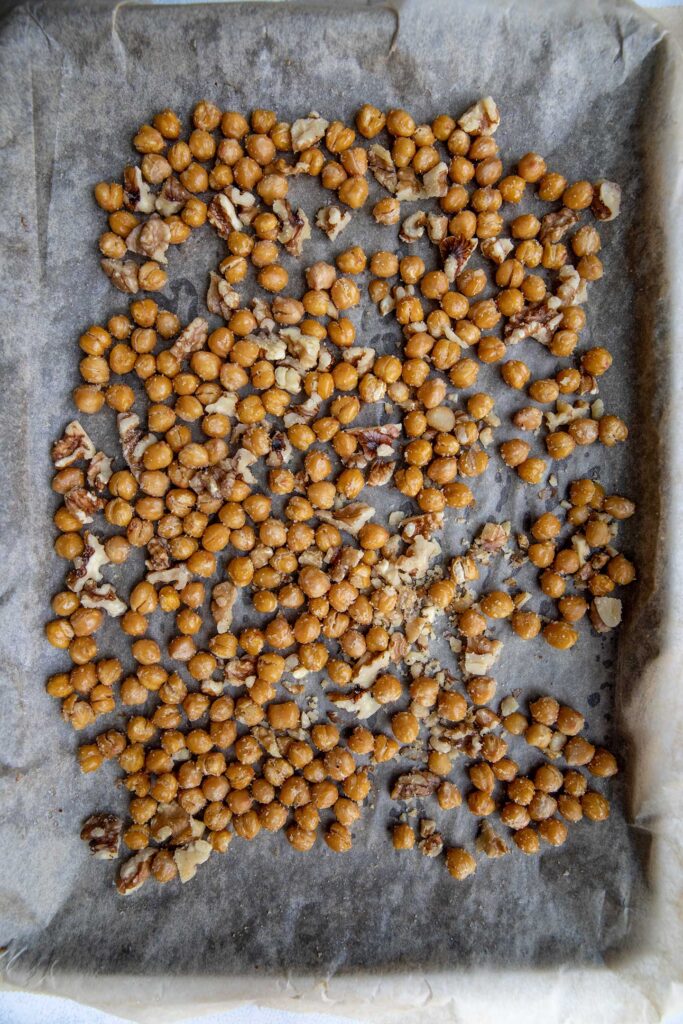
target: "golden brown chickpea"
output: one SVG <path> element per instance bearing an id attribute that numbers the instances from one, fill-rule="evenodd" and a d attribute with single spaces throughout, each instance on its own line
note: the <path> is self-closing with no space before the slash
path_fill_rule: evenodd
<path id="1" fill-rule="evenodd" d="M 467 797 L 466 801 L 469 811 L 474 815 L 478 817 L 486 817 L 493 813 L 496 808 L 495 801 L 490 793 L 479 790 L 473 790 Z"/>
<path id="2" fill-rule="evenodd" d="M 355 121 L 357 129 L 364 138 L 369 139 L 374 138 L 384 128 L 386 121 L 385 115 L 377 108 L 369 104 L 364 104 L 360 109 L 356 115 Z"/>
<path id="3" fill-rule="evenodd" d="M 415 844 L 415 833 L 410 825 L 399 823 L 393 827 L 392 834 L 392 845 L 395 850 L 405 850 L 412 849 Z"/>
<path id="4" fill-rule="evenodd" d="M 446 866 L 450 876 L 462 882 L 476 871 L 476 862 L 473 856 L 468 852 L 462 848 L 449 848 L 446 854 Z"/>
<path id="5" fill-rule="evenodd" d="M 386 120 L 386 128 L 391 135 L 397 137 L 408 137 L 413 135 L 416 129 L 416 125 L 414 120 L 409 113 L 401 109 L 392 109 L 387 113 Z"/>
<path id="6" fill-rule="evenodd" d="M 562 201 L 564 205 L 570 209 L 578 211 L 583 210 L 589 207 L 593 199 L 594 190 L 592 184 L 587 181 L 578 181 L 567 187 L 562 194 Z"/>
<path id="7" fill-rule="evenodd" d="M 540 181 L 546 173 L 546 162 L 539 154 L 532 152 L 528 152 L 519 161 L 517 170 L 520 177 L 526 182 L 534 183 Z"/>
<path id="8" fill-rule="evenodd" d="M 547 624 L 543 630 L 543 637 L 549 645 L 559 650 L 566 650 L 572 647 L 578 639 L 578 633 L 568 622 L 555 621 Z"/>
<path id="9" fill-rule="evenodd" d="M 480 607 L 483 613 L 489 617 L 497 619 L 510 617 L 514 609 L 514 604 L 511 597 L 504 591 L 495 590 L 486 594 L 480 601 Z"/>
<path id="10" fill-rule="evenodd" d="M 538 183 L 538 196 L 542 201 L 551 202 L 558 200 L 562 195 L 567 185 L 566 178 L 555 172 L 548 172 L 543 174 Z"/>

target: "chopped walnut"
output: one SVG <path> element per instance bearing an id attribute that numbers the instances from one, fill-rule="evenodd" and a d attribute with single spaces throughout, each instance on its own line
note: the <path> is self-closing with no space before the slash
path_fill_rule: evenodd
<path id="1" fill-rule="evenodd" d="M 139 271 L 138 264 L 130 260 L 124 261 L 116 259 L 103 258 L 100 262 L 102 268 L 113 284 L 119 291 L 130 294 L 134 294 L 138 292 L 139 288 L 139 282 L 138 277 Z"/>
<path id="2" fill-rule="evenodd" d="M 150 877 L 150 862 L 157 850 L 149 847 L 136 853 L 121 866 L 116 884 L 117 890 L 120 895 L 129 895 L 141 887 Z"/>
<path id="3" fill-rule="evenodd" d="M 190 572 L 185 565 L 181 563 L 164 570 L 148 572 L 146 576 L 147 581 L 155 585 L 172 585 L 178 590 L 183 590 L 192 577 Z"/>
<path id="4" fill-rule="evenodd" d="M 438 244 L 445 239 L 448 231 L 448 217 L 444 214 L 436 214 L 431 212 L 426 214 L 427 224 L 427 232 L 429 239 L 432 244 Z"/>
<path id="5" fill-rule="evenodd" d="M 321 117 L 317 112 L 313 111 L 306 117 L 295 120 L 291 127 L 292 151 L 297 153 L 315 146 L 323 137 L 329 125 L 328 121 Z"/>
<path id="6" fill-rule="evenodd" d="M 448 188 L 448 165 L 441 161 L 423 175 L 423 183 L 421 191 L 421 196 L 427 199 L 436 198 L 441 198 L 446 195 Z M 397 192 L 397 197 L 401 199 L 401 187 Z"/>
<path id="7" fill-rule="evenodd" d="M 424 198 L 430 198 L 428 192 L 420 183 L 412 167 L 408 166 L 397 171 L 397 182 L 395 195 L 398 202 L 409 201 L 415 201 Z M 431 180 L 430 189 L 435 190 L 442 187 L 443 177 Z M 445 190 L 441 194 L 445 194 Z"/>
<path id="8" fill-rule="evenodd" d="M 442 552 L 440 546 L 436 541 L 428 539 L 418 533 L 414 537 L 405 554 L 399 557 L 396 564 L 400 571 L 418 582 L 424 578 L 432 561 Z"/>
<path id="9" fill-rule="evenodd" d="M 136 254 L 145 256 L 163 264 L 168 263 L 165 254 L 170 244 L 171 234 L 170 228 L 156 212 L 144 222 L 136 226 L 125 239 L 128 250 Z"/>
<path id="10" fill-rule="evenodd" d="M 86 479 L 91 488 L 100 493 L 104 491 L 112 475 L 112 459 L 101 451 L 97 451 L 90 460 L 86 473 Z"/>
<path id="11" fill-rule="evenodd" d="M 205 410 L 207 414 L 219 413 L 228 417 L 234 417 L 237 400 L 237 395 L 233 393 L 225 393 L 219 397 L 216 401 L 205 406 Z"/>
<path id="12" fill-rule="evenodd" d="M 256 679 L 256 660 L 254 657 L 246 656 L 241 658 L 233 658 L 226 662 L 224 668 L 224 679 L 227 684 L 231 686 L 235 686 L 250 685 L 250 680 Z"/>
<path id="13" fill-rule="evenodd" d="M 284 425 L 288 429 L 295 424 L 303 423 L 307 424 L 315 420 L 323 403 L 320 395 L 316 391 L 305 400 L 290 408 L 283 418 Z"/>
<path id="14" fill-rule="evenodd" d="M 61 438 L 53 444 L 51 454 L 56 469 L 62 469 L 81 459 L 90 461 L 95 455 L 96 451 L 95 446 L 85 430 L 79 422 L 74 420 L 67 425 Z"/>
<path id="15" fill-rule="evenodd" d="M 511 239 L 499 238 L 484 239 L 481 243 L 481 253 L 488 259 L 499 265 L 503 263 L 504 261 L 514 249 L 514 244 Z"/>
<path id="16" fill-rule="evenodd" d="M 217 192 L 208 207 L 207 214 L 208 221 L 222 239 L 227 240 L 232 231 L 242 231 L 242 223 L 237 214 L 235 207 L 226 194 Z"/>
<path id="17" fill-rule="evenodd" d="M 375 509 L 363 502 L 352 502 L 333 511 L 319 510 L 318 517 L 325 522 L 330 523 L 344 532 L 357 536 L 362 526 L 374 517 Z"/>
<path id="18" fill-rule="evenodd" d="M 85 546 L 81 555 L 74 559 L 74 569 L 67 575 L 67 586 L 76 593 L 80 592 L 88 582 L 100 582 L 102 578 L 100 568 L 110 562 L 103 545 L 95 535 L 89 531 L 84 531 Z"/>
<path id="19" fill-rule="evenodd" d="M 562 209 L 548 213 L 542 218 L 539 234 L 539 238 L 542 243 L 548 242 L 555 243 L 559 242 L 567 231 L 578 222 L 579 218 L 578 214 L 574 211 L 564 207 Z"/>
<path id="20" fill-rule="evenodd" d="M 578 273 L 574 267 L 565 264 L 558 272 L 558 276 L 560 283 L 556 290 L 556 297 L 559 301 L 560 309 L 570 305 L 579 305 L 585 302 L 587 298 L 587 287 L 586 282 Z"/>
<path id="21" fill-rule="evenodd" d="M 619 215 L 621 203 L 621 188 L 617 183 L 603 179 L 595 183 L 591 210 L 596 219 L 603 221 L 611 221 Z"/>
<path id="22" fill-rule="evenodd" d="M 183 329 L 169 349 L 171 355 L 180 361 L 186 359 L 188 355 L 204 347 L 208 336 L 208 322 L 202 317 L 196 317 Z"/>
<path id="23" fill-rule="evenodd" d="M 92 522 L 95 514 L 103 509 L 106 503 L 104 498 L 95 494 L 84 487 L 77 487 L 67 492 L 64 496 L 64 503 L 67 510 L 83 524 Z"/>
<path id="24" fill-rule="evenodd" d="M 381 706 L 373 697 L 369 690 L 356 686 L 352 690 L 341 693 L 332 691 L 328 692 L 327 696 L 334 703 L 335 707 L 353 714 L 358 720 L 366 720 L 376 713 Z"/>
<path id="25" fill-rule="evenodd" d="M 442 781 L 441 777 L 430 771 L 415 771 L 400 775 L 395 781 L 391 790 L 391 799 L 405 801 L 416 799 L 424 799 L 434 794 Z"/>
<path id="26" fill-rule="evenodd" d="M 392 461 L 384 461 L 379 459 L 375 459 L 370 463 L 366 477 L 366 485 L 370 487 L 378 487 L 387 485 L 393 477 L 396 467 L 396 463 Z"/>
<path id="27" fill-rule="evenodd" d="M 419 825 L 420 840 L 418 844 L 418 848 L 423 855 L 430 858 L 434 858 L 440 855 L 443 849 L 444 844 L 442 835 L 436 830 L 436 822 L 432 819 L 421 819 Z"/>
<path id="28" fill-rule="evenodd" d="M 387 424 L 355 428 L 350 429 L 348 433 L 355 437 L 361 450 L 364 461 L 356 460 L 355 465 L 362 468 L 376 458 L 387 458 L 395 456 L 393 445 L 402 432 L 402 424 L 391 423 Z"/>
<path id="29" fill-rule="evenodd" d="M 286 200 L 276 200 L 273 204 L 273 211 L 282 224 L 282 229 L 278 235 L 278 241 L 283 245 L 287 252 L 296 257 L 301 256 L 303 249 L 303 243 L 311 237 L 311 229 L 309 220 L 303 208 L 297 208 L 295 213 L 290 203 Z"/>
<path id="30" fill-rule="evenodd" d="M 494 134 L 500 122 L 500 115 L 496 103 L 490 95 L 479 100 L 462 115 L 458 120 L 459 127 L 469 134 L 477 136 Z"/>
<path id="31" fill-rule="evenodd" d="M 126 604 L 119 598 L 113 585 L 109 583 L 96 584 L 89 580 L 81 590 L 81 606 L 88 608 L 99 608 L 111 617 L 116 618 L 124 614 L 127 610 Z"/>
<path id="32" fill-rule="evenodd" d="M 478 835 L 475 844 L 477 850 L 483 853 L 490 858 L 498 858 L 505 855 L 509 852 L 509 848 L 503 839 L 497 835 L 489 821 L 483 820 L 480 826 Z"/>
<path id="33" fill-rule="evenodd" d="M 117 424 L 123 455 L 133 475 L 138 479 L 143 470 L 142 459 L 145 450 L 158 439 L 152 434 L 144 435 L 139 428 L 140 418 L 134 413 L 119 413 L 117 417 Z"/>
<path id="34" fill-rule="evenodd" d="M 84 823 L 79 837 L 88 844 L 92 855 L 97 859 L 111 860 L 117 858 L 123 824 L 120 818 L 110 813 L 101 812 L 90 816 Z"/>
<path id="35" fill-rule="evenodd" d="M 504 338 L 507 344 L 516 344 L 529 337 L 533 338 L 542 344 L 547 346 L 551 340 L 562 319 L 562 313 L 547 301 L 524 307 L 520 312 L 515 314 L 508 319 L 504 328 Z"/>
<path id="36" fill-rule="evenodd" d="M 208 841 L 201 839 L 196 839 L 185 847 L 177 849 L 174 853 L 174 859 L 177 865 L 179 878 L 182 883 L 189 881 L 196 875 L 197 867 L 207 861 L 212 851 L 212 846 Z"/>
<path id="37" fill-rule="evenodd" d="M 411 243 L 416 241 L 423 237 L 427 221 L 427 214 L 423 211 L 418 211 L 404 219 L 399 232 L 399 238 L 406 243 Z"/>
<path id="38" fill-rule="evenodd" d="M 266 466 L 273 468 L 280 468 L 288 463 L 292 456 L 293 449 L 285 433 L 277 431 L 272 435 L 271 442 L 271 448 L 266 460 Z"/>
<path id="39" fill-rule="evenodd" d="M 325 232 L 330 240 L 334 241 L 338 236 L 351 221 L 351 215 L 350 211 L 343 211 L 337 206 L 332 205 L 319 208 L 317 213 L 315 222 L 318 227 Z"/>
<path id="40" fill-rule="evenodd" d="M 458 235 L 451 235 L 444 238 L 439 244 L 440 253 L 444 263 L 444 273 L 451 284 L 464 269 L 478 246 L 478 238 L 468 238 Z"/>
<path id="41" fill-rule="evenodd" d="M 162 217 L 167 217 L 176 215 L 180 212 L 191 197 L 191 193 L 185 188 L 175 176 L 172 175 L 164 181 L 160 193 L 156 196 L 155 208 Z"/>
<path id="42" fill-rule="evenodd" d="M 296 326 L 281 328 L 280 335 L 286 341 L 288 353 L 296 360 L 296 368 L 304 372 L 316 367 L 320 351 L 320 343 L 319 339 L 310 334 L 305 334 Z"/>
<path id="43" fill-rule="evenodd" d="M 614 628 L 619 625 L 622 619 L 622 603 L 620 599 L 611 597 L 601 596 L 595 598 L 591 604 L 590 613 L 591 621 L 594 628 L 599 632 L 605 632 Z"/>
<path id="44" fill-rule="evenodd" d="M 229 320 L 234 312 L 240 305 L 240 295 L 228 282 L 214 271 L 209 272 L 210 281 L 206 297 L 206 305 L 209 312 L 219 315 L 225 320 Z"/>
<path id="45" fill-rule="evenodd" d="M 502 642 L 482 636 L 467 639 L 467 647 L 462 659 L 462 667 L 465 674 L 479 676 L 488 675 L 500 654 L 503 646 Z"/>
<path id="46" fill-rule="evenodd" d="M 127 166 L 124 171 L 124 204 L 127 209 L 134 212 L 151 214 L 155 209 L 155 196 L 148 183 L 144 180 L 141 170 L 138 166 Z"/>
<path id="47" fill-rule="evenodd" d="M 380 185 L 384 186 L 391 194 L 396 193 L 398 185 L 397 172 L 393 159 L 389 151 L 385 148 L 378 144 L 373 144 L 368 151 L 368 165 L 370 170 Z"/>
<path id="48" fill-rule="evenodd" d="M 158 804 L 156 811 L 150 822 L 150 833 L 155 842 L 176 845 L 185 843 L 192 839 L 191 821 L 190 816 L 176 801 L 169 803 L 162 803 Z"/>
<path id="49" fill-rule="evenodd" d="M 220 634 L 228 632 L 232 623 L 233 609 L 237 596 L 237 588 L 227 580 L 214 586 L 212 591 L 211 612 L 216 623 L 217 632 Z"/>

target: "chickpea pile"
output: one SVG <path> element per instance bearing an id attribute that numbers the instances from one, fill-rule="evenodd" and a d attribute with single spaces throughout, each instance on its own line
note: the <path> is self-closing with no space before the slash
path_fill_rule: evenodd
<path id="1" fill-rule="evenodd" d="M 499 815 L 523 853 L 564 842 L 567 821 L 607 817 L 605 797 L 581 788 L 580 773 L 541 764 L 532 779 L 520 776 L 498 727 L 546 753 L 604 777 L 617 771 L 612 756 L 581 739 L 578 713 L 557 705 L 556 713 L 493 712 L 496 681 L 472 665 L 498 656 L 503 644 L 490 633 L 505 618 L 518 638 L 541 636 L 558 651 L 572 646 L 585 613 L 599 633 L 622 617 L 612 590 L 635 579 L 634 566 L 612 547 L 617 522 L 633 514 L 634 505 L 590 480 L 573 481 L 565 521 L 577 530 L 568 545 L 560 546 L 561 519 L 548 511 L 534 522 L 522 557 L 541 570 L 540 591 L 557 602 L 559 619 L 548 621 L 522 607 L 530 595 L 499 589 L 471 596 L 482 545 L 448 565 L 436 540 L 449 508 L 465 514 L 477 504 L 470 482 L 486 473 L 498 419 L 492 393 L 476 389 L 482 365 L 499 364 L 503 383 L 534 401 L 513 414 L 513 426 L 534 436 L 546 422 L 545 453 L 556 461 L 597 440 L 610 447 L 627 438 L 626 424 L 592 401 L 612 359 L 604 347 L 587 350 L 552 378 L 533 381 L 524 361 L 506 358 L 509 347 L 532 337 L 558 359 L 574 359 L 585 317 L 586 284 L 602 277 L 600 235 L 580 214 L 608 222 L 619 212 L 619 188 L 611 182 L 569 182 L 530 152 L 506 176 L 494 137 L 500 114 L 489 96 L 461 115 L 418 125 L 407 111 L 362 106 L 352 127 L 313 113 L 288 124 L 264 109 L 248 118 L 204 100 L 195 106 L 187 139 L 173 110 L 160 111 L 132 139 L 141 163 L 125 167 L 122 182 L 99 182 L 94 197 L 109 221 L 99 240 L 102 269 L 131 306 L 80 335 L 82 381 L 72 396 L 79 415 L 114 410 L 122 452 L 113 459 L 96 447 L 79 420 L 54 444 L 57 554 L 72 564 L 45 630 L 50 643 L 70 656 L 71 667 L 47 680 L 67 723 L 90 734 L 77 756 L 86 774 L 116 761 L 130 795 L 129 822 L 117 831 L 106 814 L 87 821 L 82 837 L 116 857 L 120 838 L 133 855 L 119 868 L 118 889 L 129 894 L 148 879 L 187 881 L 212 852 L 224 853 L 232 840 L 282 830 L 295 850 L 311 850 L 320 832 L 332 852 L 347 852 L 378 766 L 422 747 L 426 771 L 396 789 L 398 800 L 435 795 L 442 811 L 464 803 L 450 773 L 460 753 L 472 759 L 466 809 L 486 822 L 497 806 L 492 791 L 499 780 L 508 793 Z M 437 253 L 438 270 L 419 254 L 350 246 L 305 267 L 303 295 L 288 295 L 288 260 L 301 258 L 312 230 L 308 215 L 289 200 L 290 178 L 313 176 L 336 200 L 318 209 L 314 224 L 333 242 L 371 198 L 372 177 L 386 193 L 371 204 L 374 224 L 393 228 L 407 247 L 426 235 Z M 170 252 L 208 222 L 228 251 L 208 280 L 207 313 L 187 323 L 148 295 L 164 290 L 175 258 Z M 403 339 L 388 353 L 363 344 L 353 317 L 362 305 L 361 274 L 381 316 L 393 315 Z M 462 679 L 423 670 L 439 615 L 455 625 Z M 540 484 L 549 466 L 517 437 L 500 445 L 501 458 L 527 484 Z M 381 524 L 371 488 L 390 486 L 418 510 Z M 145 570 L 124 599 L 101 572 L 144 557 Z M 109 618 L 117 622 L 130 650 L 100 657 L 97 635 Z M 441 854 L 444 840 L 432 819 L 422 819 L 417 846 L 429 858 Z M 457 879 L 472 874 L 477 860 L 454 846 L 446 852 L 446 867 Z M 392 831 L 395 849 L 414 847 L 416 834 L 404 815 Z M 151 636 L 152 620 L 173 615 L 175 634 L 163 643 Z M 488 826 L 477 848 L 494 857 L 508 849 Z M 530 192 L 552 212 L 514 214 Z M 97 731 L 98 720 L 125 711 L 125 725 Z M 386 730 L 361 724 L 382 709 L 389 711 Z M 304 695 L 304 678 L 320 676 L 317 694 Z"/>

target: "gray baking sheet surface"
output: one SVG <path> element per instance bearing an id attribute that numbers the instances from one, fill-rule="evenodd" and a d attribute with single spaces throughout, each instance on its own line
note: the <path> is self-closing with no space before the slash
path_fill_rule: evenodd
<path id="1" fill-rule="evenodd" d="M 177 6 L 63 2 L 21 4 L 0 23 L 2 186 L 2 443 L 1 716 L 0 935 L 8 983 L 36 987 L 60 976 L 201 976 L 248 980 L 297 973 L 321 979 L 369 971 L 420 974 L 437 971 L 604 968 L 617 972 L 645 950 L 658 896 L 649 861 L 660 805 L 638 771 L 653 760 L 643 748 L 649 704 L 641 689 L 666 647 L 671 557 L 663 539 L 669 487 L 672 287 L 667 271 L 666 166 L 675 132 L 671 103 L 672 45 L 659 27 L 629 3 L 412 1 L 402 4 L 213 4 Z M 362 102 L 407 107 L 420 122 L 444 111 L 456 115 L 484 93 L 496 96 L 503 119 L 497 135 L 506 167 L 532 148 L 570 179 L 608 177 L 623 185 L 622 216 L 602 229 L 605 277 L 591 287 L 582 345 L 605 344 L 615 364 L 600 386 L 606 409 L 627 419 L 632 443 L 610 451 L 581 450 L 557 470 L 560 498 L 569 479 L 586 474 L 639 501 L 640 517 L 622 528 L 619 545 L 639 564 L 639 584 L 629 593 L 622 632 L 601 639 L 583 626 L 579 645 L 569 654 L 514 640 L 510 631 L 496 672 L 500 696 L 520 686 L 525 697 L 548 691 L 586 714 L 589 737 L 608 743 L 629 767 L 609 788 L 614 810 L 607 824 L 573 826 L 566 846 L 538 857 L 480 861 L 475 878 L 457 885 L 439 862 L 392 853 L 386 830 L 395 813 L 386 791 L 396 765 L 377 772 L 374 798 L 356 827 L 353 852 L 341 859 L 322 846 L 302 857 L 278 835 L 234 842 L 227 856 L 212 858 L 189 886 L 148 886 L 128 900 L 116 896 L 110 865 L 91 860 L 77 833 L 88 812 L 125 807 L 109 768 L 84 778 L 75 763 L 76 738 L 44 691 L 45 677 L 65 663 L 41 638 L 50 595 L 61 586 L 63 567 L 54 556 L 49 447 L 73 414 L 69 392 L 77 381 L 78 334 L 126 306 L 98 268 L 96 239 L 104 220 L 91 198 L 95 181 L 116 178 L 133 155 L 129 140 L 138 124 L 170 105 L 187 121 L 193 102 L 207 96 L 225 109 L 272 107 L 287 121 L 312 109 L 349 121 Z M 556 507 L 558 495 L 539 499 L 494 456 L 486 476 L 474 482 L 477 507 L 466 520 L 450 519 L 442 541 L 446 557 L 490 517 L 525 529 L 541 510 Z M 169 284 L 159 301 L 184 317 L 204 312 L 205 277 L 223 249 L 208 227 L 170 258 Z M 392 229 L 372 229 L 366 207 L 334 248 L 361 242 L 369 251 L 396 242 Z M 398 332 L 369 309 L 357 317 L 361 342 L 391 351 Z M 498 385 L 496 367 L 483 367 L 477 387 L 494 389 L 505 439 L 515 398 Z M 465 812 L 442 818 L 447 843 L 472 843 L 475 823 Z M 536 376 L 550 372 L 554 360 L 527 342 L 524 353 Z M 92 428 L 97 443 L 112 451 L 112 419 L 103 413 Z M 310 218 L 326 199 L 306 186 L 299 194 Z M 303 265 L 330 250 L 315 228 Z M 665 733 L 673 721 L 652 701 Z M 451 666 L 445 644 L 436 653 Z"/>

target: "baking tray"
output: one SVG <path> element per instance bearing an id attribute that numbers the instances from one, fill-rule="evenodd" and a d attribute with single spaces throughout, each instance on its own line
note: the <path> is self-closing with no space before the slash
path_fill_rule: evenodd
<path id="1" fill-rule="evenodd" d="M 561 1019 L 567 998 L 589 1016 L 598 991 L 609 993 L 602 1020 L 618 1019 L 627 999 L 631 1020 L 656 1020 L 676 991 L 675 949 L 680 947 L 680 882 L 679 693 L 681 631 L 675 526 L 680 520 L 680 459 L 673 439 L 680 430 L 680 363 L 674 347 L 675 310 L 679 304 L 680 159 L 675 46 L 657 24 L 629 3 L 410 1 L 402 4 L 290 3 L 163 5 L 62 2 L 21 4 L 0 25 L 4 103 L 0 116 L 9 215 L 2 225 L 3 372 L 10 398 L 2 410 L 3 471 L 2 732 L 1 920 L 7 984 L 59 992 L 146 1020 L 251 1000 L 304 1010 L 316 1006 L 375 1019 L 420 1005 L 422 1013 L 492 1019 L 499 1007 L 489 979 L 505 980 L 506 1020 L 512 1020 L 551 983 L 555 999 L 545 1019 Z M 537 858 L 481 862 L 473 883 L 458 887 L 441 867 L 419 857 L 396 858 L 386 838 L 393 811 L 386 790 L 391 771 L 378 773 L 375 797 L 358 828 L 352 853 L 339 859 L 325 849 L 301 858 L 277 836 L 233 845 L 227 858 L 214 858 L 188 887 L 148 888 L 123 902 L 78 839 L 79 824 L 92 809 L 123 807 L 107 773 L 82 777 L 73 756 L 77 741 L 43 691 L 44 677 L 64 662 L 40 640 L 49 595 L 60 586 L 62 569 L 52 554 L 49 445 L 72 415 L 70 392 L 77 380 L 78 333 L 126 306 L 97 268 L 96 239 L 103 221 L 90 196 L 93 182 L 119 176 L 136 125 L 167 104 L 187 117 L 193 101 L 205 95 L 230 110 L 272 105 L 285 120 L 314 109 L 349 120 L 362 102 L 408 107 L 420 121 L 443 111 L 457 113 L 486 92 L 497 97 L 503 116 L 497 139 L 509 163 L 534 147 L 569 178 L 614 178 L 625 190 L 621 218 L 603 229 L 605 278 L 591 289 L 585 344 L 606 344 L 616 359 L 600 390 L 607 409 L 629 422 L 632 442 L 604 459 L 590 449 L 557 470 L 559 492 L 575 475 L 598 474 L 605 487 L 638 498 L 640 515 L 620 532 L 620 542 L 639 567 L 638 589 L 627 596 L 620 634 L 599 638 L 585 630 L 571 655 L 509 641 L 497 672 L 500 695 L 521 685 L 526 696 L 545 689 L 586 713 L 589 735 L 620 750 L 627 769 L 610 789 L 616 809 L 605 826 L 573 828 L 566 846 Z M 497 463 L 475 487 L 478 507 L 465 523 L 452 518 L 443 540 L 447 554 L 480 523 L 503 515 L 523 527 L 558 498 L 533 496 Z M 223 249 L 206 231 L 175 258 L 162 302 L 185 317 L 202 311 L 204 274 Z M 365 340 L 380 349 L 391 347 L 397 333 L 367 310 L 360 321 Z M 446 841 L 471 841 L 475 825 L 462 816 L 447 825 Z M 539 376 L 552 366 L 544 352 L 525 348 L 524 357 Z M 321 236 L 306 251 L 307 263 L 330 249 Z M 112 430 L 97 422 L 92 435 L 108 450 Z M 513 399 L 496 390 L 504 424 Z M 302 202 L 311 216 L 317 202 L 303 190 Z"/>

